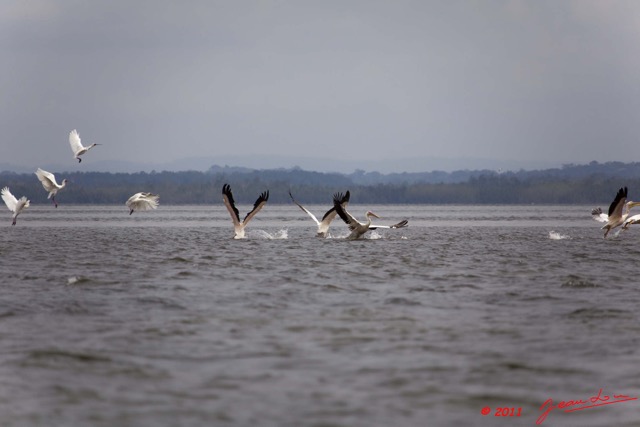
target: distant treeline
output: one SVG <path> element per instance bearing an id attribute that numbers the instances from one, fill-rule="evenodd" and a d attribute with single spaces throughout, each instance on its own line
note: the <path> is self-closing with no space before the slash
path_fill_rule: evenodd
<path id="1" fill-rule="evenodd" d="M 563 168 L 520 172 L 471 171 L 382 174 L 375 172 L 356 171 L 352 174 L 324 173 L 292 169 L 260 170 L 214 166 L 207 172 L 187 171 L 183 172 L 119 173 L 86 172 L 60 173 L 54 171 L 59 182 L 66 178 L 71 182 L 59 193 L 57 200 L 62 203 L 87 204 L 120 204 L 137 191 L 158 193 L 162 204 L 212 204 L 221 202 L 221 189 L 224 182 L 231 185 L 236 201 L 243 203 L 253 203 L 259 193 L 267 189 L 271 192 L 269 203 L 289 203 L 288 190 L 292 191 L 297 200 L 303 203 L 331 204 L 332 193 L 351 190 L 351 203 L 438 204 L 596 204 L 605 207 L 620 186 L 628 186 L 630 197 L 640 200 L 640 163 L 601 163 L 593 162 L 587 165 L 564 165 Z M 34 174 L 17 174 L 3 171 L 0 175 L 0 187 L 9 186 L 16 197 L 26 195 L 34 203 L 45 203 L 47 194 Z"/>

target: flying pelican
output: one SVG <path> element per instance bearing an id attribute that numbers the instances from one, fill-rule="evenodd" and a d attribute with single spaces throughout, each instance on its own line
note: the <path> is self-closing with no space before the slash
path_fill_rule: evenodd
<path id="1" fill-rule="evenodd" d="M 244 230 L 249 221 L 262 209 L 267 202 L 269 197 L 269 192 L 268 190 L 260 194 L 256 201 L 252 210 L 245 216 L 244 220 L 240 221 L 239 210 L 236 208 L 230 186 L 228 184 L 224 184 L 222 189 L 223 201 L 231 216 L 234 226 L 235 236 L 234 234 L 234 239 L 241 239 L 245 237 L 245 232 Z"/>
<path id="2" fill-rule="evenodd" d="M 57 209 L 58 204 L 55 200 L 55 195 L 66 186 L 67 182 L 67 178 L 63 180 L 61 185 L 57 184 L 55 177 L 52 173 L 45 171 L 40 168 L 39 167 L 35 173 L 42 184 L 45 190 L 49 192 L 48 198 L 52 198 L 51 199 Z"/>
<path id="3" fill-rule="evenodd" d="M 79 157 L 84 154 L 92 148 L 96 146 L 101 144 L 94 143 L 89 146 L 85 147 L 82 144 L 78 133 L 75 129 L 70 132 L 69 137 L 69 141 L 71 149 L 74 154 L 74 157 L 79 163 L 83 160 Z"/>
<path id="4" fill-rule="evenodd" d="M 324 214 L 321 222 L 307 209 L 297 202 L 289 190 L 289 194 L 293 202 L 305 212 L 314 220 L 317 225 L 317 237 L 325 238 L 328 234 L 329 227 L 331 223 L 337 214 L 335 207 L 333 207 Z M 345 210 L 350 198 L 350 193 L 348 190 L 344 195 L 341 193 L 336 193 L 335 197 L 340 198 L 340 203 Z"/>
<path id="5" fill-rule="evenodd" d="M 605 239 L 611 230 L 624 224 L 628 217 L 632 207 L 640 205 L 640 202 L 627 201 L 627 197 L 628 191 L 627 187 L 621 187 L 618 191 L 608 210 L 608 215 L 602 212 L 601 208 L 592 209 L 592 217 L 599 222 L 605 222 L 605 225 L 601 228 L 606 230 L 604 234 Z"/>
<path id="6" fill-rule="evenodd" d="M 10 191 L 8 187 L 4 187 L 0 192 L 1 196 L 9 210 L 13 212 L 12 221 L 12 225 L 16 225 L 16 221 L 17 217 L 22 211 L 30 206 L 30 201 L 24 196 L 18 200 Z"/>
<path id="7" fill-rule="evenodd" d="M 129 215 L 133 214 L 135 210 L 136 211 L 144 211 L 154 209 L 156 209 L 159 203 L 158 200 L 160 196 L 150 193 L 144 192 L 140 192 L 135 194 L 128 199 L 125 204 L 130 210 Z"/>
<path id="8" fill-rule="evenodd" d="M 368 220 L 364 223 L 360 222 L 342 207 L 341 200 L 336 194 L 333 199 L 334 203 L 334 207 L 337 213 L 348 226 L 352 233 L 346 238 L 350 240 L 357 239 L 363 236 L 367 231 L 379 228 L 391 229 L 392 228 L 402 228 L 408 225 L 408 221 L 404 220 L 396 224 L 390 226 L 374 225 L 371 220 L 372 217 L 380 219 L 381 218 L 371 211 L 367 211 L 365 215 Z"/>

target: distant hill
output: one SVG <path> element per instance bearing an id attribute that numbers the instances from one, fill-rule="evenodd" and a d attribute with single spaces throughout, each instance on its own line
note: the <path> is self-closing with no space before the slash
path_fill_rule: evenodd
<path id="1" fill-rule="evenodd" d="M 329 204 L 333 192 L 351 190 L 353 203 L 462 203 L 466 204 L 489 203 L 608 204 L 619 187 L 628 185 L 631 198 L 640 193 L 640 163 L 609 162 L 605 163 L 592 162 L 586 165 L 569 164 L 553 169 L 507 172 L 484 170 L 437 171 L 414 173 L 383 173 L 358 170 L 350 174 L 307 171 L 297 167 L 260 170 L 243 167 L 211 166 L 207 171 L 114 173 L 102 172 L 56 172 L 58 179 L 70 179 L 71 183 L 60 194 L 58 201 L 67 203 L 106 204 L 122 203 L 135 192 L 146 191 L 160 194 L 162 204 L 205 204 L 220 203 L 222 184 L 230 183 L 238 202 L 251 204 L 262 190 L 270 189 L 270 203 L 289 203 L 288 190 L 292 191 L 301 202 Z M 0 186 L 8 185 L 14 194 L 27 196 L 35 203 L 46 203 L 46 194 L 33 173 L 1 172 Z"/>

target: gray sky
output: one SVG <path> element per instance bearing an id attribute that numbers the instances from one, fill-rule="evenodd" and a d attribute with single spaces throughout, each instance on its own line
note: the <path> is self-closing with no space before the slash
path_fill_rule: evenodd
<path id="1" fill-rule="evenodd" d="M 5 0 L 0 3 L 0 124 L 3 134 L 0 144 L 0 162 L 36 167 L 47 163 L 68 164 L 70 170 L 91 170 L 92 162 L 110 160 L 161 163 L 187 157 L 234 158 L 242 167 L 242 157 L 268 156 L 288 167 L 290 157 L 362 161 L 362 166 L 388 164 L 388 170 L 416 169 L 400 159 L 495 158 L 502 166 L 524 161 L 552 164 L 640 160 L 640 1 L 538 0 L 428 1 L 163 1 Z M 94 142 L 105 144 L 88 153 L 81 165 L 74 164 L 67 134 L 76 127 L 85 145 Z M 327 160 L 325 170 L 337 170 Z M 425 160 L 425 171 L 435 168 Z"/>

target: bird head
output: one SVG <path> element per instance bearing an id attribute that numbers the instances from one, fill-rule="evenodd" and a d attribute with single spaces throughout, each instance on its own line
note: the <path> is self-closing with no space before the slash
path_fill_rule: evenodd
<path id="1" fill-rule="evenodd" d="M 380 219 L 380 217 L 371 211 L 367 211 L 365 215 L 367 217 L 374 217 Z"/>
<path id="2" fill-rule="evenodd" d="M 627 211 L 628 211 L 632 208 L 636 206 L 640 206 L 640 202 L 628 201 L 627 202 L 625 205 Z"/>

